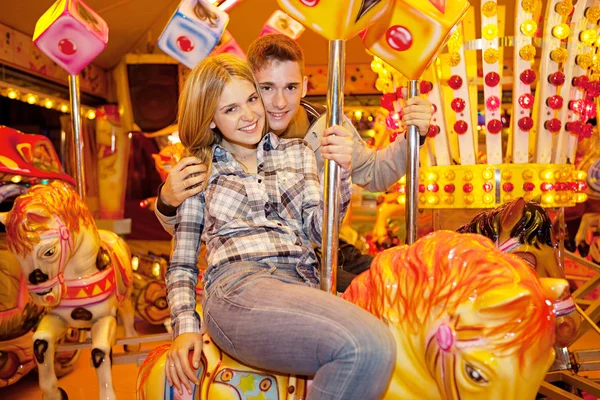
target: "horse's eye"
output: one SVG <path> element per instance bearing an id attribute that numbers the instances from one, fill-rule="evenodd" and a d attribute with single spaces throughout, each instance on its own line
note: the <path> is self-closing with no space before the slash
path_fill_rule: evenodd
<path id="1" fill-rule="evenodd" d="M 43 257 L 48 257 L 48 258 L 53 256 L 55 253 L 55 247 L 53 247 L 49 249 L 44 253 Z"/>
<path id="2" fill-rule="evenodd" d="M 474 382 L 478 384 L 484 384 L 488 382 L 483 376 L 480 372 L 470 365 L 466 363 L 465 369 L 467 376 Z"/>

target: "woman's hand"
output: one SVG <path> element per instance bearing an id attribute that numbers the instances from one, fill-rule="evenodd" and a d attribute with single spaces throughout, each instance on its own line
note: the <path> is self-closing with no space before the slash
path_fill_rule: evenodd
<path id="1" fill-rule="evenodd" d="M 351 171 L 352 165 L 352 159 L 354 144 L 353 134 L 345 128 L 336 125 L 324 130 L 321 139 L 321 154 L 323 158 L 335 161 L 340 167 L 348 171 Z"/>
<path id="2" fill-rule="evenodd" d="M 170 386 L 174 386 L 178 391 L 181 396 L 183 394 L 182 387 L 185 387 L 191 396 L 192 390 L 191 382 L 199 386 L 199 382 L 195 374 L 190 365 L 189 356 L 189 352 L 193 350 L 192 363 L 195 370 L 199 369 L 202 350 L 202 334 L 198 333 L 183 333 L 176 338 L 167 352 L 166 363 L 166 376 Z"/>

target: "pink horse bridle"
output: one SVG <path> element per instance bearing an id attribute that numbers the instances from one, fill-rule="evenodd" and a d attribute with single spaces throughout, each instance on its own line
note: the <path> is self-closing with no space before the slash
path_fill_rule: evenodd
<path id="1" fill-rule="evenodd" d="M 57 275 L 45 282 L 35 285 L 31 284 L 27 284 L 28 290 L 34 292 L 42 292 L 53 288 L 58 284 L 62 285 L 63 293 L 66 291 L 66 286 L 64 276 L 64 272 L 69 256 L 73 249 L 72 237 L 69 230 L 59 218 L 55 217 L 53 218 L 58 225 L 58 229 L 49 230 L 40 235 L 40 239 L 50 239 L 58 237 L 60 245 L 60 251 L 61 251 Z"/>

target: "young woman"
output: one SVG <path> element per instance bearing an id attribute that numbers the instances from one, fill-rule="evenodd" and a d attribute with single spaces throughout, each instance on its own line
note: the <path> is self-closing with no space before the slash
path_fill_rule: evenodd
<path id="1" fill-rule="evenodd" d="M 251 70 L 244 62 L 234 56 L 224 54 L 204 60 L 192 71 L 183 88 L 179 106 L 179 136 L 189 153 L 199 157 L 208 167 L 209 174 L 200 193 L 187 199 L 178 209 L 175 230 L 175 248 L 166 279 L 175 339 L 168 354 L 167 380 L 181 392 L 184 386 L 189 392 L 196 379 L 188 360 L 188 352 L 193 350 L 192 362 L 195 369 L 199 366 L 202 346 L 200 319 L 195 310 L 195 289 L 198 272 L 196 265 L 201 240 L 206 243 L 208 268 L 204 275 L 204 322 L 213 340 L 226 352 L 243 363 L 262 369 L 315 377 L 307 399 L 378 399 L 386 387 L 395 361 L 394 340 L 384 324 L 373 316 L 350 303 L 317 289 L 318 281 L 317 260 L 310 242 L 320 244 L 323 213 L 322 195 L 314 153 L 303 140 L 281 139 L 266 130 L 265 110 Z M 322 155 L 337 162 L 342 169 L 341 214 L 345 214 L 351 195 L 351 171 L 352 138 L 337 135 L 323 139 Z"/>

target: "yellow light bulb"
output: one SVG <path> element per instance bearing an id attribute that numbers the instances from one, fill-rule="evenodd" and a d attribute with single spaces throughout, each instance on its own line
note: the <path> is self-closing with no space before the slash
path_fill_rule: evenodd
<path id="1" fill-rule="evenodd" d="M 86 117 L 91 120 L 95 119 L 96 118 L 96 114 L 95 110 L 90 110 L 86 113 Z"/>
<path id="2" fill-rule="evenodd" d="M 354 112 L 354 115 L 356 119 L 361 119 L 362 115 L 362 111 L 358 110 Z"/>
<path id="3" fill-rule="evenodd" d="M 67 113 L 69 110 L 69 106 L 66 104 L 62 104 L 60 107 L 60 111 L 64 113 Z"/>
<path id="4" fill-rule="evenodd" d="M 482 30 L 482 36 L 487 40 L 491 40 L 495 39 L 498 35 L 498 29 L 497 25 L 493 24 L 489 24 L 485 26 L 484 26 Z"/>
<path id="5" fill-rule="evenodd" d="M 11 178 L 11 181 L 16 184 L 17 183 L 21 182 L 22 181 L 22 177 L 20 175 L 16 175 Z"/>
<path id="6" fill-rule="evenodd" d="M 553 50 L 552 49 L 550 56 L 552 60 L 560 64 L 565 62 L 567 58 L 567 50 L 563 48 L 558 48 Z"/>
<path id="7" fill-rule="evenodd" d="M 452 204 L 454 201 L 454 196 L 452 195 L 444 195 L 443 198 L 444 203 L 448 204 Z"/>
<path id="8" fill-rule="evenodd" d="M 512 177 L 512 172 L 508 170 L 504 170 L 501 175 L 503 180 L 510 180 Z"/>
<path id="9" fill-rule="evenodd" d="M 472 204 L 474 201 L 474 196 L 470 194 L 464 197 L 464 200 L 465 204 Z"/>
<path id="10" fill-rule="evenodd" d="M 488 193 L 483 196 L 483 202 L 487 204 L 491 203 L 493 200 L 493 196 L 490 194 Z"/>
<path id="11" fill-rule="evenodd" d="M 573 5 L 571 0 L 564 0 L 564 1 L 557 3 L 555 7 L 555 11 L 562 16 L 566 17 L 570 15 L 573 10 Z"/>
<path id="12" fill-rule="evenodd" d="M 553 179 L 554 175 L 554 173 L 552 170 L 548 169 L 544 170 L 543 170 L 540 175 L 542 179 L 546 180 L 550 180 Z"/>
<path id="13" fill-rule="evenodd" d="M 398 203 L 403 205 L 404 204 L 406 203 L 406 196 L 404 195 L 400 195 L 397 199 Z"/>
<path id="14" fill-rule="evenodd" d="M 521 4 L 523 11 L 525 11 L 527 13 L 532 14 L 536 11 L 537 5 L 537 0 L 523 0 Z"/>
<path id="15" fill-rule="evenodd" d="M 32 104 L 32 105 L 36 103 L 37 101 L 37 96 L 36 96 L 32 94 L 28 94 L 26 97 L 26 101 L 28 104 Z"/>
<path id="16" fill-rule="evenodd" d="M 45 108 L 51 109 L 54 105 L 54 102 L 52 100 L 48 99 L 46 99 L 43 104 Z"/>
<path id="17" fill-rule="evenodd" d="M 19 92 L 13 89 L 8 89 L 7 94 L 7 96 L 11 99 L 17 99 L 19 96 Z"/>
<path id="18" fill-rule="evenodd" d="M 596 31 L 592 29 L 588 29 L 583 31 L 580 33 L 580 41 L 587 45 L 588 46 L 592 46 L 595 41 L 596 41 L 597 37 Z"/>
<path id="19" fill-rule="evenodd" d="M 484 170 L 482 175 L 484 179 L 488 180 L 492 178 L 493 174 L 493 172 L 489 169 L 485 169 L 487 170 Z"/>
<path id="20" fill-rule="evenodd" d="M 581 68 L 586 69 L 587 69 L 592 65 L 593 61 L 593 57 L 591 53 L 583 53 L 585 54 L 581 54 L 576 57 L 576 62 Z"/>
<path id="21" fill-rule="evenodd" d="M 435 205 L 439 203 L 439 199 L 437 195 L 431 195 L 427 197 L 427 202 L 432 205 Z"/>
<path id="22" fill-rule="evenodd" d="M 576 175 L 578 180 L 582 180 L 586 179 L 587 175 L 588 174 L 584 171 L 577 171 L 577 175 Z"/>
<path id="23" fill-rule="evenodd" d="M 566 39 L 570 34 L 570 29 L 568 25 L 566 24 L 559 24 L 552 29 L 552 35 L 561 40 Z"/>
<path id="24" fill-rule="evenodd" d="M 449 64 L 454 67 L 459 65 L 461 61 L 461 55 L 457 52 L 452 52 L 451 54 L 450 52 L 450 57 Z"/>
<path id="25" fill-rule="evenodd" d="M 527 20 L 522 23 L 520 29 L 523 34 L 527 36 L 532 36 L 536 33 L 537 29 L 537 23 L 534 21 L 530 19 L 531 20 Z"/>
<path id="26" fill-rule="evenodd" d="M 496 2 L 490 1 L 488 1 L 482 5 L 481 11 L 484 16 L 490 18 L 496 15 L 497 15 L 497 6 Z"/>
<path id="27" fill-rule="evenodd" d="M 430 172 L 429 174 L 428 172 L 427 178 L 429 181 L 433 181 L 434 182 L 438 180 L 438 174 L 434 172 Z"/>
<path id="28" fill-rule="evenodd" d="M 426 198 L 425 195 L 419 195 L 419 201 L 420 203 L 424 203 L 426 202 Z"/>
<path id="29" fill-rule="evenodd" d="M 600 6 L 593 6 L 586 9 L 585 14 L 585 15 L 588 20 L 588 22 L 592 24 L 596 24 L 600 18 Z"/>
<path id="30" fill-rule="evenodd" d="M 582 203 L 586 201 L 588 197 L 587 194 L 583 193 L 578 193 L 576 197 L 576 202 L 578 203 Z"/>
<path id="31" fill-rule="evenodd" d="M 519 50 L 519 54 L 523 60 L 528 61 L 530 61 L 534 59 L 536 54 L 536 49 L 533 45 L 529 44 L 524 46 Z"/>
<path id="32" fill-rule="evenodd" d="M 469 181 L 473 179 L 473 173 L 470 171 L 466 171 L 464 175 L 464 179 L 465 181 Z"/>
<path id="33" fill-rule="evenodd" d="M 456 175 L 455 174 L 453 171 L 449 171 L 445 173 L 446 179 L 450 180 L 448 181 L 452 181 L 454 180 Z"/>
<path id="34" fill-rule="evenodd" d="M 497 49 L 491 48 L 489 48 L 485 50 L 484 55 L 484 61 L 489 64 L 490 64 L 494 63 L 498 61 L 499 53 Z"/>
<path id="35" fill-rule="evenodd" d="M 542 202 L 548 204 L 553 202 L 554 200 L 554 194 L 550 193 L 546 193 L 542 195 Z"/>
<path id="36" fill-rule="evenodd" d="M 525 170 L 522 174 L 523 179 L 525 180 L 529 180 L 533 178 L 533 172 L 530 170 Z"/>

